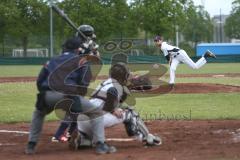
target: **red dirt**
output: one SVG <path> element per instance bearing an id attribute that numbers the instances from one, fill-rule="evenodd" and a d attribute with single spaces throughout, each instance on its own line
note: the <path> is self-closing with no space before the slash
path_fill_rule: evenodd
<path id="1" fill-rule="evenodd" d="M 29 82 L 36 81 L 36 77 L 0 77 L 0 83 L 4 83 L 15 82 Z"/>
<path id="2" fill-rule="evenodd" d="M 36 155 L 30 156 L 24 154 L 24 150 L 27 140 L 27 134 L 5 133 L 0 133 L 0 159 L 39 159 L 50 160 L 54 159 L 63 160 L 73 159 L 86 160 L 157 160 L 161 159 L 164 160 L 204 160 L 231 159 L 240 159 L 240 154 L 239 150 L 240 146 L 240 120 L 234 120 L 204 121 L 168 121 L 164 120 L 162 121 L 155 121 L 147 122 L 147 125 L 152 133 L 161 135 L 163 141 L 163 145 L 159 146 L 145 148 L 141 143 L 136 141 L 126 142 L 108 142 L 111 144 L 115 145 L 118 149 L 117 153 L 105 155 L 96 155 L 93 149 L 88 149 L 76 151 L 72 151 L 68 150 L 67 143 L 51 143 L 50 139 L 59 123 L 60 122 L 50 122 L 46 123 L 38 146 Z M 120 125 L 107 129 L 106 134 L 108 138 L 128 138 L 122 125 Z M 24 131 L 28 131 L 29 124 L 23 123 L 18 124 L 1 124 L 0 128 L 4 129 Z"/>
<path id="3" fill-rule="evenodd" d="M 197 77 L 213 77 L 217 78 L 224 77 L 240 77 L 240 73 L 226 73 L 222 74 L 220 73 L 218 74 L 177 74 L 176 76 L 180 78 L 184 78 Z M 35 81 L 36 79 L 36 77 L 0 77 L 0 83 L 17 82 L 26 82 Z M 105 75 L 101 75 L 103 76 L 98 76 L 97 79 L 102 80 L 106 79 L 108 77 Z M 158 75 L 154 76 L 153 74 L 153 77 L 159 78 L 159 76 Z M 163 76 L 169 77 L 169 75 L 165 75 Z"/>
<path id="4" fill-rule="evenodd" d="M 198 83 L 197 83 L 179 83 L 175 85 L 173 89 L 169 88 L 169 86 L 165 86 L 153 87 L 153 89 L 145 92 L 147 93 L 160 94 L 164 93 L 177 94 L 194 93 L 227 93 L 240 92 L 240 86 L 235 86 L 219 84 Z"/>
<path id="5" fill-rule="evenodd" d="M 149 91 L 147 91 L 147 93 L 160 94 L 170 93 L 173 94 L 180 93 L 178 94 L 189 93 L 225 93 L 240 92 L 240 86 L 235 86 L 219 84 L 196 83 L 195 83 L 179 83 L 175 85 L 174 89 L 171 89 L 167 86 L 160 86 L 155 87 Z M 36 79 L 36 77 L 0 77 L 0 83 L 7 83 L 12 82 L 10 83 L 21 82 L 28 82 L 35 81 Z M 231 76 L 235 77 L 240 76 L 240 74 L 228 74 L 220 75 L 206 74 L 202 74 L 197 76 L 200 77 L 216 77 L 216 78 L 225 76 Z M 179 75 L 177 76 L 184 77 L 189 77 L 196 76 L 198 75 L 188 75 L 182 74 L 184 75 Z M 99 79 L 106 79 L 106 76 L 100 76 L 96 78 Z"/>

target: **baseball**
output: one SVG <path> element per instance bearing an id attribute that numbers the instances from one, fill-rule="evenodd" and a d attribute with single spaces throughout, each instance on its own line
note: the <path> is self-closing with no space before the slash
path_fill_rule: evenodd
<path id="1" fill-rule="evenodd" d="M 154 69 L 158 69 L 159 67 L 159 65 L 158 64 L 154 64 L 153 67 Z"/>

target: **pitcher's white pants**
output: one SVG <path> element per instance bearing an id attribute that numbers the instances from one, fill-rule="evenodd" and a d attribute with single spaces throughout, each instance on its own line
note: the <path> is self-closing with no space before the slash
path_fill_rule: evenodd
<path id="1" fill-rule="evenodd" d="M 194 69 L 198 69 L 202 67 L 207 62 L 205 58 L 203 57 L 199 59 L 195 64 L 192 60 L 187 54 L 184 50 L 180 50 L 179 53 L 179 55 L 177 55 L 174 57 L 172 57 L 172 61 L 170 67 L 170 77 L 169 84 L 174 84 L 175 82 L 175 72 L 178 66 L 181 62 L 186 64 L 187 65 L 191 68 Z"/>

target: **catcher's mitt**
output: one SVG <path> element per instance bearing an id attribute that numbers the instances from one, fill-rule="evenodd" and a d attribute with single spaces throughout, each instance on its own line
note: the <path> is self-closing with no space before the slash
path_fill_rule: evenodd
<path id="1" fill-rule="evenodd" d="M 129 90 L 142 90 L 140 91 L 144 90 L 148 90 L 152 89 L 152 84 L 149 78 L 145 76 L 139 76 L 132 78 L 129 80 L 130 84 L 128 86 Z"/>

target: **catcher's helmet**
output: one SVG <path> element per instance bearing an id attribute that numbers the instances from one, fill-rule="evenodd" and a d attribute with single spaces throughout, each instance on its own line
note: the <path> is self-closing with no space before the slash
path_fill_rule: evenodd
<path id="1" fill-rule="evenodd" d="M 94 33 L 94 28 L 90 25 L 80 25 L 78 28 L 78 30 L 82 32 L 85 36 L 90 37 L 92 37 Z M 80 37 L 81 36 L 77 31 L 76 36 Z"/>
<path id="2" fill-rule="evenodd" d="M 127 81 L 130 74 L 130 71 L 129 70 L 125 64 L 125 63 L 120 62 L 118 63 L 117 63 L 111 66 L 113 67 L 110 68 L 109 75 L 110 77 L 116 79 L 120 84 L 124 85 L 128 82 Z"/>

